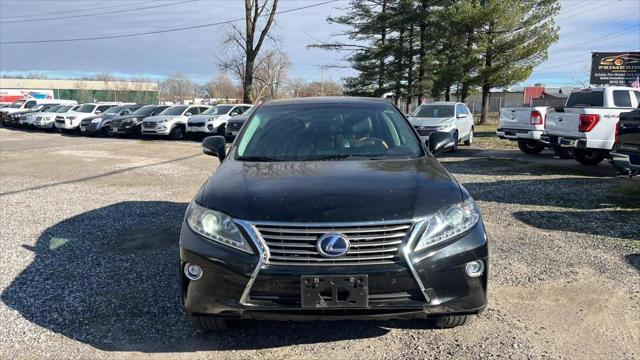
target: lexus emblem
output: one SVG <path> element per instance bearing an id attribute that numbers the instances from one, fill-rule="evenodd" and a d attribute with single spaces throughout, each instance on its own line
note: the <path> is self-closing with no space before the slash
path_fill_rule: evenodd
<path id="1" fill-rule="evenodd" d="M 345 235 L 334 233 L 328 233 L 330 234 L 325 234 L 318 238 L 316 245 L 318 252 L 323 256 L 328 258 L 332 258 L 344 256 L 348 251 L 350 247 L 350 243 L 348 239 Z"/>

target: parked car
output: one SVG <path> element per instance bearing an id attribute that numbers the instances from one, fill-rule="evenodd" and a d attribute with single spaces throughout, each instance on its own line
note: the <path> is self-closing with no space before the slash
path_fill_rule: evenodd
<path id="1" fill-rule="evenodd" d="M 617 126 L 616 139 L 616 143 L 611 153 L 611 162 L 615 167 L 632 176 L 640 174 L 640 109 L 620 114 L 620 119 Z"/>
<path id="2" fill-rule="evenodd" d="M 224 329 L 226 319 L 275 319 L 282 320 L 404 318 L 434 319 L 436 326 L 451 327 L 461 325 L 486 307 L 488 257 L 487 238 L 480 211 L 468 193 L 433 156 L 453 146 L 455 141 L 450 132 L 435 132 L 430 135 L 428 151 L 407 120 L 394 105 L 384 100 L 372 98 L 306 98 L 264 102 L 259 106 L 227 154 L 223 136 L 206 137 L 202 144 L 205 154 L 217 156 L 221 164 L 201 188 L 187 209 L 180 234 L 180 290 L 184 310 L 194 318 L 195 325 L 204 331 Z"/>
<path id="3" fill-rule="evenodd" d="M 551 145 L 558 145 L 564 148 L 573 149 L 575 158 L 579 162 L 586 165 L 594 165 L 599 163 L 608 156 L 615 142 L 615 132 L 618 119 L 620 113 L 630 111 L 638 106 L 640 94 L 636 89 L 628 87 L 610 86 L 612 87 L 589 88 L 570 94 L 565 107 L 552 109 L 548 111 L 546 119 L 546 134 L 540 137 L 542 141 Z"/>
<path id="4" fill-rule="evenodd" d="M 20 111 L 9 113 L 6 118 L 5 125 L 10 126 L 20 126 L 22 121 L 26 121 L 26 116 L 44 110 L 52 108 L 50 107 L 58 106 L 58 104 L 45 103 L 41 103 L 31 108 Z"/>
<path id="5" fill-rule="evenodd" d="M 249 118 L 253 113 L 257 107 L 255 106 L 242 114 L 229 119 L 226 128 L 226 134 L 225 136 L 227 140 L 233 140 L 238 134 L 244 124 Z"/>
<path id="6" fill-rule="evenodd" d="M 145 118 L 159 114 L 171 106 L 163 105 L 158 106 L 154 105 L 147 105 L 140 108 L 131 114 L 122 116 L 112 119 L 111 124 L 111 132 L 115 135 L 120 136 L 141 135 L 141 130 L 142 122 Z"/>
<path id="7" fill-rule="evenodd" d="M 166 109 L 158 115 L 149 117 L 144 120 L 142 126 L 142 135 L 155 135 L 168 136 L 172 139 L 176 140 L 184 137 L 186 133 L 186 125 L 189 116 L 201 114 L 211 107 L 208 106 L 200 105 L 176 105 Z"/>
<path id="8" fill-rule="evenodd" d="M 105 136 L 111 134 L 111 123 L 114 118 L 125 115 L 128 115 L 142 107 L 142 105 L 134 104 L 127 104 L 112 107 L 101 113 L 101 114 L 83 119 L 80 125 L 80 129 L 81 133 L 89 135 L 93 134 L 97 134 Z"/>
<path id="9" fill-rule="evenodd" d="M 189 117 L 186 130 L 189 135 L 196 135 L 200 134 L 205 135 L 210 135 L 214 134 L 221 135 L 225 135 L 226 133 L 225 129 L 229 119 L 242 114 L 253 106 L 249 104 L 221 104 L 213 107 L 202 113 L 202 115 L 194 115 Z"/>
<path id="10" fill-rule="evenodd" d="M 19 118 L 19 125 L 23 127 L 34 128 L 35 126 L 34 124 L 37 116 L 45 112 L 55 112 L 62 105 L 54 104 L 43 104 L 37 106 L 33 108 L 29 111 L 22 113 Z"/>
<path id="11" fill-rule="evenodd" d="M 82 104 L 77 110 L 63 115 L 59 115 L 56 117 L 55 126 L 60 131 L 71 131 L 78 130 L 82 120 L 99 115 L 114 106 L 120 105 L 120 103 L 114 102 L 101 102 L 99 103 L 90 103 Z"/>
<path id="12" fill-rule="evenodd" d="M 544 150 L 546 146 L 539 138 L 545 133 L 544 123 L 548 107 L 538 106 L 536 107 L 505 107 L 500 110 L 499 126 L 496 132 L 497 136 L 501 139 L 507 139 L 513 141 L 517 141 L 519 149 L 523 152 L 529 154 L 537 154 Z"/>
<path id="13" fill-rule="evenodd" d="M 56 130 L 55 124 L 55 120 L 56 116 L 62 115 L 76 110 L 82 105 L 62 105 L 53 112 L 46 112 L 38 113 L 34 122 L 34 126 L 37 128 L 51 130 Z"/>
<path id="14" fill-rule="evenodd" d="M 466 145 L 470 145 L 473 141 L 474 129 L 474 121 L 472 113 L 465 104 L 456 102 L 434 102 L 421 105 L 413 112 L 409 118 L 411 123 L 423 140 L 426 140 L 431 133 L 438 131 L 450 132 L 454 137 L 456 143 L 454 150 L 457 148 L 458 143 L 462 142 Z"/>
<path id="15" fill-rule="evenodd" d="M 77 102 L 73 100 L 55 99 L 31 99 L 27 100 L 19 100 L 4 108 L 0 109 L 0 122 L 5 125 L 17 125 L 19 121 L 19 116 L 26 113 L 30 111 L 35 111 L 43 106 L 47 104 L 77 104 Z M 18 116 L 10 116 L 13 114 L 17 114 Z"/>

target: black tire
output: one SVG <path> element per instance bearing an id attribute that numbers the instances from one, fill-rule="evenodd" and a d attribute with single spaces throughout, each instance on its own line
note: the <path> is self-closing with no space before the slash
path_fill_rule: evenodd
<path id="1" fill-rule="evenodd" d="M 177 125 L 179 126 L 175 126 L 171 131 L 169 135 L 169 138 L 172 140 L 179 140 L 183 138 L 184 136 L 184 130 L 181 126 Z"/>
<path id="2" fill-rule="evenodd" d="M 582 149 L 575 149 L 574 154 L 575 154 L 575 158 L 578 162 L 582 164 L 591 166 L 599 164 L 606 156 L 606 152 L 600 150 Z"/>
<path id="3" fill-rule="evenodd" d="M 227 322 L 225 319 L 210 317 L 195 316 L 191 316 L 195 328 L 203 332 L 214 332 L 223 331 L 227 329 Z"/>
<path id="4" fill-rule="evenodd" d="M 554 154 L 560 158 L 561 159 L 571 159 L 575 157 L 574 152 L 576 151 L 572 148 L 564 148 L 557 145 L 553 147 Z"/>
<path id="5" fill-rule="evenodd" d="M 518 146 L 519 148 L 523 153 L 536 155 L 543 151 L 545 147 L 542 143 L 533 140 L 519 139 L 518 142 Z"/>
<path id="6" fill-rule="evenodd" d="M 473 315 L 460 315 L 456 316 L 453 316 L 437 318 L 431 320 L 431 326 L 442 329 L 453 328 L 465 325 L 470 323 L 473 319 Z"/>
<path id="7" fill-rule="evenodd" d="M 464 141 L 464 145 L 467 146 L 468 146 L 472 145 L 474 136 L 474 127 L 472 126 L 468 139 Z"/>

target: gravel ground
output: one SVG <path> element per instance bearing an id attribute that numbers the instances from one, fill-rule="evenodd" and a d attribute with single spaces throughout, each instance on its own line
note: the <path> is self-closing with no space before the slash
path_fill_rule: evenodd
<path id="1" fill-rule="evenodd" d="M 479 202 L 491 239 L 489 308 L 468 326 L 447 330 L 432 330 L 420 321 L 355 322 L 246 322 L 224 334 L 203 335 L 195 332 L 179 308 L 177 270 L 177 231 L 188 202 L 218 163 L 216 159 L 202 155 L 198 143 L 157 140 L 99 139 L 0 129 L 0 234 L 3 246 L 0 279 L 0 358 L 246 358 L 505 358 L 640 358 L 640 180 L 616 176 L 604 167 L 591 170 L 543 155 L 535 160 L 508 149 L 488 151 L 481 148 L 462 148 L 456 155 L 442 157 L 442 162 Z"/>

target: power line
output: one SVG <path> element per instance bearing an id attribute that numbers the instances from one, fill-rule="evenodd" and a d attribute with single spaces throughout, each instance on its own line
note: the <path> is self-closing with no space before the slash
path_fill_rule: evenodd
<path id="1" fill-rule="evenodd" d="M 37 40 L 4 41 L 0 41 L 0 44 L 24 44 L 47 43 L 72 42 L 81 41 L 86 41 L 101 40 L 122 38 L 133 37 L 156 34 L 174 32 L 209 27 L 222 25 L 245 20 L 245 17 L 219 22 L 184 27 L 136 33 L 125 34 L 105 36 L 88 37 L 82 38 L 57 39 Z M 276 14 L 283 14 L 324 5 L 327 4 L 337 2 L 343 0 L 330 0 L 314 4 L 290 9 L 289 10 L 277 11 Z M 268 14 L 264 14 L 263 16 L 268 16 Z"/>
<path id="2" fill-rule="evenodd" d="M 170 3 L 129 9 L 123 9 L 104 12 L 86 14 L 55 17 L 32 19 L 19 20 L 7 21 L 0 21 L 1 24 L 20 23 L 42 21 L 55 20 L 85 17 L 92 16 L 96 16 L 128 12 L 159 8 L 164 7 L 177 5 L 187 3 L 198 1 L 199 0 L 186 0 L 182 1 Z"/>
<path id="3" fill-rule="evenodd" d="M 573 48 L 588 44 L 592 42 L 602 40 L 628 32 L 634 31 L 638 31 L 639 30 L 637 26 L 638 25 L 632 25 L 632 26 L 603 35 L 583 42 L 578 43 L 568 46 L 560 48 L 554 50 L 555 52 Z"/>
<path id="4" fill-rule="evenodd" d="M 122 5 L 124 4 L 106 6 L 100 7 L 96 7 L 89 9 L 70 9 L 58 11 L 48 12 L 44 12 L 28 14 L 24 14 L 7 16 L 0 16 L 0 19 L 15 18 L 28 17 L 41 16 L 55 14 L 74 12 L 82 12 L 99 10 L 122 7 L 124 6 L 126 7 L 139 4 L 146 4 L 153 3 L 156 1 L 148 1 L 142 2 Z"/>

